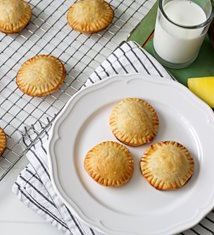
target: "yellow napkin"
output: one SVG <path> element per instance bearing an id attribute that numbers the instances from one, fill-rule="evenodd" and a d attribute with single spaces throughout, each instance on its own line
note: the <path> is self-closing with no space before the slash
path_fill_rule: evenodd
<path id="1" fill-rule="evenodd" d="M 205 77 L 189 78 L 187 82 L 187 84 L 190 90 L 207 103 L 210 107 L 214 108 L 214 76 L 208 76 L 210 77 Z"/>

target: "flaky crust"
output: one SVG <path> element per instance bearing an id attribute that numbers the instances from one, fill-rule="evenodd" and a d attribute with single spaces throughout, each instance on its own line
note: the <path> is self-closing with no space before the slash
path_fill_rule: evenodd
<path id="1" fill-rule="evenodd" d="M 45 96 L 50 94 L 56 91 L 62 84 L 65 79 L 66 74 L 64 66 L 61 61 L 53 56 L 49 55 L 37 55 L 28 60 L 23 64 L 18 72 L 16 77 L 16 81 L 17 85 L 22 92 L 28 95 L 33 96 Z"/>
<path id="2" fill-rule="evenodd" d="M 6 135 L 3 129 L 1 127 L 0 130 L 0 157 L 2 155 L 5 149 L 7 144 L 7 140 Z"/>
<path id="3" fill-rule="evenodd" d="M 84 162 L 84 167 L 88 174 L 98 183 L 104 186 L 108 186 L 117 187 L 127 183 L 133 175 L 134 167 L 133 157 L 129 151 L 126 147 L 116 142 L 110 141 L 106 141 L 97 145 L 90 150 L 86 155 Z"/>
<path id="4" fill-rule="evenodd" d="M 154 187 L 159 190 L 173 190 L 181 187 L 186 184 L 193 174 L 194 170 L 194 161 L 191 155 L 187 149 L 181 144 L 177 142 L 173 141 L 163 141 L 152 145 L 147 149 L 140 161 L 140 165 L 141 173 L 150 184 Z"/>
<path id="5" fill-rule="evenodd" d="M 152 141 L 158 132 L 159 122 L 158 116 L 155 110 L 149 103 L 142 99 L 138 98 L 127 98 L 122 100 L 114 106 L 110 115 L 109 123 L 111 128 L 112 132 L 117 139 L 123 143 L 130 146 L 139 146 Z"/>
<path id="6" fill-rule="evenodd" d="M 94 33 L 100 31 L 104 29 L 111 23 L 114 16 L 114 14 L 113 10 L 110 5 L 110 4 L 103 0 L 79 0 L 70 7 L 67 14 L 67 20 L 69 25 L 75 30 L 84 33 Z"/>
<path id="7" fill-rule="evenodd" d="M 20 32 L 29 22 L 31 18 L 32 14 L 31 8 L 29 4 L 23 0 L 0 0 L 0 31 L 7 34 Z"/>

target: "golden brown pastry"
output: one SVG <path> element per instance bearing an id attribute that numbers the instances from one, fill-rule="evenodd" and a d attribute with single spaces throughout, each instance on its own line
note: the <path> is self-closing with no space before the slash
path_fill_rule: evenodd
<path id="1" fill-rule="evenodd" d="M 3 129 L 1 127 L 0 129 L 0 157 L 2 155 L 6 147 L 7 142 L 6 135 Z"/>
<path id="2" fill-rule="evenodd" d="M 61 61 L 53 56 L 49 55 L 38 55 L 28 60 L 23 64 L 18 72 L 16 79 L 16 82 L 21 91 L 26 94 L 32 96 L 45 96 L 50 94 L 56 91 L 62 84 L 65 79 L 66 74 L 64 66 Z"/>
<path id="3" fill-rule="evenodd" d="M 150 143 L 156 135 L 158 130 L 159 122 L 157 114 L 155 110 L 149 103 L 142 99 L 138 98 L 127 98 L 122 100 L 113 107 L 110 117 L 110 126 L 113 133 L 116 138 L 123 143 L 132 146 L 138 146 L 142 145 L 146 143 Z"/>
<path id="4" fill-rule="evenodd" d="M 69 25 L 75 30 L 80 31 L 78 32 L 94 33 L 102 30 L 106 28 L 112 21 L 114 14 L 114 13 L 110 5 L 110 4 L 103 0 L 79 0 L 70 7 L 67 14 L 67 20 Z"/>
<path id="5" fill-rule="evenodd" d="M 84 167 L 88 174 L 98 183 L 102 185 L 107 186 L 117 187 L 127 183 L 130 179 L 133 173 L 134 167 L 133 157 L 129 151 L 126 147 L 116 142 L 111 141 L 107 141 L 99 144 L 92 148 L 86 155 L 84 162 Z"/>
<path id="6" fill-rule="evenodd" d="M 31 8 L 28 3 L 23 0 L 0 0 L 0 31 L 6 33 L 10 34 L 11 33 L 16 33 L 21 31 L 29 22 L 31 18 L 32 14 L 31 12 Z"/>
<path id="7" fill-rule="evenodd" d="M 179 188 L 186 184 L 193 174 L 194 170 L 194 161 L 189 152 L 184 146 L 177 142 L 173 141 L 164 141 L 152 145 L 147 149 L 140 161 L 140 168 L 143 175 L 150 184 L 154 187 L 159 190 L 171 190 Z"/>

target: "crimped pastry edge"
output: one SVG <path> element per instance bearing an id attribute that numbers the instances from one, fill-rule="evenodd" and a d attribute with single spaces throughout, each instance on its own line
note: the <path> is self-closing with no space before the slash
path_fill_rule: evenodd
<path id="1" fill-rule="evenodd" d="M 114 141 L 105 141 L 96 145 L 88 151 L 85 157 L 84 162 L 84 167 L 86 171 L 92 179 L 93 179 L 98 183 L 103 186 L 110 187 L 118 187 L 123 185 L 127 183 L 131 178 L 133 174 L 134 170 L 134 162 L 133 157 L 128 148 L 121 144 Z M 105 179 L 100 176 L 94 172 L 93 173 L 93 168 L 92 170 L 88 161 L 87 163 L 87 159 L 90 158 L 90 153 L 93 152 L 96 147 L 100 145 L 104 145 L 105 144 L 111 144 L 115 145 L 127 153 L 126 155 L 128 159 L 129 163 L 129 167 L 126 175 L 120 180 L 115 180 Z"/>
<path id="2" fill-rule="evenodd" d="M 27 26 L 31 19 L 32 15 L 32 11 L 30 6 L 27 2 L 23 1 L 26 7 L 25 12 L 25 13 L 18 23 L 14 24 L 9 24 L 9 23 L 7 24 L 0 22 L 0 31 L 6 34 L 10 34 L 17 33 L 21 31 Z"/>
<path id="3" fill-rule="evenodd" d="M 65 79 L 66 73 L 65 67 L 64 66 L 62 62 L 57 58 L 51 55 L 41 54 L 33 57 L 24 62 L 18 72 L 16 78 L 16 83 L 19 88 L 23 93 L 33 97 L 41 97 L 46 96 L 53 93 L 58 90 L 58 89 L 63 83 Z M 35 90 L 33 86 L 29 86 L 27 87 L 22 85 L 22 76 L 23 72 L 25 69 L 25 67 L 32 63 L 39 58 L 41 58 L 41 57 L 50 59 L 50 58 L 52 59 L 60 65 L 62 69 L 62 72 L 60 76 L 59 82 L 55 87 L 51 87 L 50 89 L 45 92 L 36 92 L 33 90 Z"/>
<path id="4" fill-rule="evenodd" d="M 77 2 L 70 6 L 67 13 L 67 21 L 71 28 L 75 30 L 80 32 L 81 33 L 95 33 L 103 30 L 108 27 L 111 23 L 114 17 L 114 12 L 111 6 L 108 2 L 104 1 L 104 3 L 108 8 L 109 12 L 109 16 L 108 18 L 106 17 L 100 20 L 100 22 L 104 20 L 106 21 L 101 25 L 97 27 L 89 23 L 85 25 L 78 24 L 73 21 L 71 16 L 69 15 L 72 15 L 72 12 L 75 6 L 78 2 Z"/>
<path id="5" fill-rule="evenodd" d="M 7 144 L 7 140 L 6 135 L 3 129 L 1 127 L 0 130 L 0 158 L 1 156 L 4 152 Z"/>
<path id="6" fill-rule="evenodd" d="M 191 178 L 194 172 L 194 161 L 188 149 L 181 144 L 175 141 L 160 141 L 160 142 L 153 144 L 146 150 L 140 160 L 140 169 L 141 173 L 150 185 L 159 190 L 163 191 L 174 190 L 183 187 Z M 190 165 L 190 168 L 188 173 L 185 177 L 184 179 L 179 179 L 173 183 L 169 184 L 163 182 L 157 178 L 153 177 L 152 174 L 149 169 L 145 166 L 150 155 L 160 146 L 165 145 L 174 145 L 182 149 L 185 153 Z"/>
<path id="7" fill-rule="evenodd" d="M 159 121 L 158 116 L 156 111 L 146 100 L 139 98 L 132 97 L 128 97 L 128 98 L 123 99 L 116 104 L 115 104 L 110 115 L 109 122 L 113 135 L 121 142 L 129 146 L 133 146 L 134 147 L 149 143 L 154 139 L 158 132 L 159 125 Z M 135 100 L 135 101 L 143 103 L 143 104 L 153 115 L 153 120 L 152 120 L 154 128 L 154 132 L 149 136 L 143 136 L 138 138 L 137 140 L 125 133 L 121 133 L 117 128 L 117 124 L 115 120 L 114 121 L 116 114 L 118 107 L 119 109 L 119 104 L 123 102 L 125 102 L 128 100 Z"/>

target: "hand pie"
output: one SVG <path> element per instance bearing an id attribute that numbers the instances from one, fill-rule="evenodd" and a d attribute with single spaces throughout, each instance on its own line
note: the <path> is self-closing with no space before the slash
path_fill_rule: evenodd
<path id="1" fill-rule="evenodd" d="M 107 141 L 99 144 L 92 148 L 86 155 L 84 162 L 84 167 L 88 174 L 98 183 L 102 185 L 107 186 L 117 187 L 127 183 L 130 179 L 133 173 L 134 167 L 133 157 L 129 151 L 126 147 L 116 142 L 111 141 Z"/>
<path id="2" fill-rule="evenodd" d="M 147 149 L 140 161 L 140 168 L 143 175 L 150 184 L 157 189 L 162 190 L 172 190 L 181 187 L 186 184 L 191 177 L 193 173 L 194 169 L 194 161 L 189 152 L 184 146 L 176 142 L 172 141 L 164 141 L 152 145 Z"/>
<path id="3" fill-rule="evenodd" d="M 21 91 L 26 94 L 32 96 L 45 96 L 50 94 L 56 91 L 62 84 L 65 79 L 66 74 L 64 66 L 61 61 L 53 56 L 49 55 L 38 55 L 28 60 L 23 64 L 18 72 L 16 79 L 16 82 Z"/>
<path id="4" fill-rule="evenodd" d="M 0 0 L 0 31 L 6 33 L 16 33 L 21 31 L 29 22 L 31 18 L 32 13 L 31 12 L 31 8 L 28 3 L 23 0 Z"/>
<path id="5" fill-rule="evenodd" d="M 151 142 L 156 135 L 158 130 L 159 122 L 157 114 L 153 107 L 148 103 L 144 100 L 139 98 L 127 98 L 122 100 L 114 106 L 110 115 L 110 119 L 109 123 L 113 133 L 118 140 L 127 145 L 132 146 L 139 146 Z"/>
<path id="6" fill-rule="evenodd" d="M 0 129 L 0 157 L 2 155 L 6 147 L 7 142 L 6 135 L 3 129 L 1 127 Z"/>
<path id="7" fill-rule="evenodd" d="M 102 0 L 79 0 L 70 7 L 67 14 L 67 20 L 69 25 L 75 30 L 80 31 L 78 32 L 94 33 L 102 30 L 106 28 L 112 21 L 114 14 L 114 13 L 110 5 L 106 1 Z"/>

